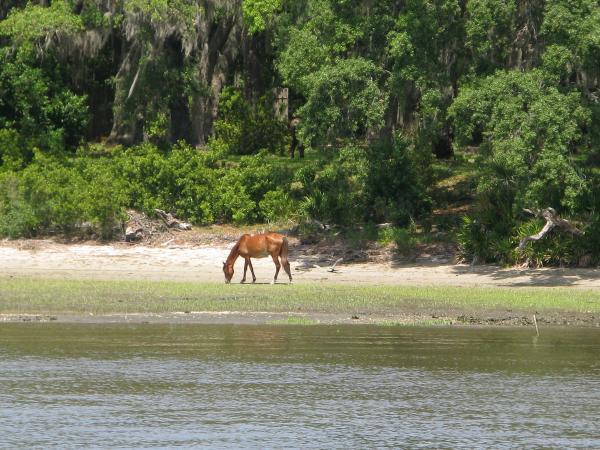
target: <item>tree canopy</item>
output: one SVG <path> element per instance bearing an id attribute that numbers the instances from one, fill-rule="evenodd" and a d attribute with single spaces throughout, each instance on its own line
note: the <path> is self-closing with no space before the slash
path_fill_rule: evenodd
<path id="1" fill-rule="evenodd" d="M 33 232 L 47 222 L 35 207 L 47 202 L 32 178 L 36 170 L 48 170 L 56 180 L 71 170 L 75 185 L 86 186 L 123 169 L 129 179 L 118 176 L 122 206 L 168 208 L 199 222 L 271 220 L 276 211 L 284 215 L 298 213 L 343 224 L 389 220 L 403 226 L 412 221 L 431 222 L 431 210 L 445 206 L 433 197 L 439 162 L 469 160 L 478 167 L 470 194 L 474 204 L 458 235 L 471 241 L 485 235 L 494 242 L 513 242 L 532 219 L 522 216 L 523 208 L 552 208 L 595 227 L 600 201 L 597 163 L 600 159 L 600 6 L 597 0 L 407 0 L 403 2 L 388 0 L 135 0 L 108 2 L 101 0 L 8 0 L 0 6 L 0 199 L 0 211 L 23 216 L 23 228 Z M 284 154 L 289 143 L 288 120 L 297 116 L 296 139 L 319 158 L 288 168 L 283 167 L 262 184 L 250 176 L 257 158 Z M 215 187 L 226 177 L 241 194 L 237 197 L 225 188 L 216 207 Z M 277 94 L 287 88 L 285 111 L 276 111 Z M 102 207 L 90 214 L 102 222 Z M 117 218 L 120 212 L 107 209 L 105 215 Z M 484 254 L 483 247 L 463 246 Z M 481 256 L 499 259 L 493 251 Z"/>

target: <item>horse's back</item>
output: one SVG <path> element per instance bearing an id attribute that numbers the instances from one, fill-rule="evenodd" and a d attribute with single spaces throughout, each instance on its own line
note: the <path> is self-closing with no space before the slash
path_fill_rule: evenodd
<path id="1" fill-rule="evenodd" d="M 278 255 L 285 238 L 285 236 L 278 233 L 270 232 L 269 233 L 251 234 L 245 234 L 239 239 L 240 247 L 240 253 L 244 256 L 248 256 L 258 258 L 265 257 L 274 254 Z"/>

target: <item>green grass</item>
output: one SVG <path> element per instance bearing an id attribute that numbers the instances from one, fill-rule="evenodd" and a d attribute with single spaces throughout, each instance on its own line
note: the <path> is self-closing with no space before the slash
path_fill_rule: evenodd
<path id="1" fill-rule="evenodd" d="M 330 151 L 310 149 L 306 149 L 304 158 L 300 158 L 297 151 L 294 159 L 290 158 L 288 151 L 286 147 L 284 154 L 264 154 L 264 161 L 271 166 L 281 168 L 286 168 L 292 170 L 296 170 L 311 163 L 324 163 L 331 160 L 335 156 L 336 152 Z M 239 164 L 242 158 L 249 155 L 239 155 L 229 154 L 224 156 L 223 163 L 236 166 Z"/>
<path id="2" fill-rule="evenodd" d="M 317 320 L 306 317 L 294 316 L 286 317 L 288 318 L 269 321 L 268 324 L 277 325 L 314 325 L 320 322 Z"/>
<path id="3" fill-rule="evenodd" d="M 558 310 L 577 312 L 600 312 L 600 289 L 589 290 L 564 287 L 556 288 L 539 287 L 533 288 L 418 286 L 359 286 L 328 284 L 228 285 L 220 283 L 200 283 L 137 281 L 46 280 L 30 278 L 0 279 L 0 313 L 24 313 L 39 314 L 52 313 L 97 314 L 120 313 L 150 313 L 196 311 L 247 311 L 325 313 L 392 313 L 407 310 L 447 309 L 458 308 L 465 310 L 508 309 L 533 311 Z"/>
<path id="4" fill-rule="evenodd" d="M 421 327 L 442 326 L 452 325 L 453 321 L 449 319 L 435 318 L 430 319 L 422 319 L 402 321 L 385 320 L 377 322 L 376 325 L 381 326 L 388 326 L 392 327 L 397 326 L 417 326 Z"/>

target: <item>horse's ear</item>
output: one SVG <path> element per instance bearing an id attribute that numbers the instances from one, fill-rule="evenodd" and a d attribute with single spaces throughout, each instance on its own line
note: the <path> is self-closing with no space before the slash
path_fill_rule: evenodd
<path id="1" fill-rule="evenodd" d="M 227 263 L 223 261 L 222 264 L 223 262 L 223 266 L 227 265 L 225 264 Z"/>

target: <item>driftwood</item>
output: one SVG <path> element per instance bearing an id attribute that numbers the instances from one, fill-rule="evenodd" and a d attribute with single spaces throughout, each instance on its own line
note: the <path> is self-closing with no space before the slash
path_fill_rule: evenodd
<path id="1" fill-rule="evenodd" d="M 131 223 L 126 227 L 125 232 L 125 241 L 128 242 L 136 241 L 142 239 L 143 235 L 144 229 L 140 224 L 136 223 Z"/>
<path id="2" fill-rule="evenodd" d="M 339 257 L 334 263 L 328 270 L 328 272 L 332 272 L 333 273 L 337 272 L 336 265 L 343 260 L 343 257 Z"/>
<path id="3" fill-rule="evenodd" d="M 569 222 L 568 220 L 560 218 L 557 213 L 553 208 L 549 207 L 542 210 L 535 210 L 525 209 L 523 210 L 538 217 L 541 216 L 546 220 L 546 223 L 540 232 L 536 234 L 522 238 L 517 248 L 521 251 L 525 248 L 526 244 L 530 241 L 537 241 L 541 239 L 549 232 L 556 227 L 562 231 L 577 235 L 583 235 L 584 233 Z"/>
<path id="4" fill-rule="evenodd" d="M 126 242 L 138 241 L 142 239 L 148 227 L 148 220 L 146 216 L 142 213 L 132 210 L 127 210 L 128 220 L 123 226 L 124 230 L 124 238 Z"/>
<path id="5" fill-rule="evenodd" d="M 179 220 L 173 217 L 173 215 L 164 211 L 159 209 L 154 210 L 167 226 L 168 228 L 172 228 L 180 230 L 189 230 L 192 228 L 191 224 L 179 221 Z"/>

